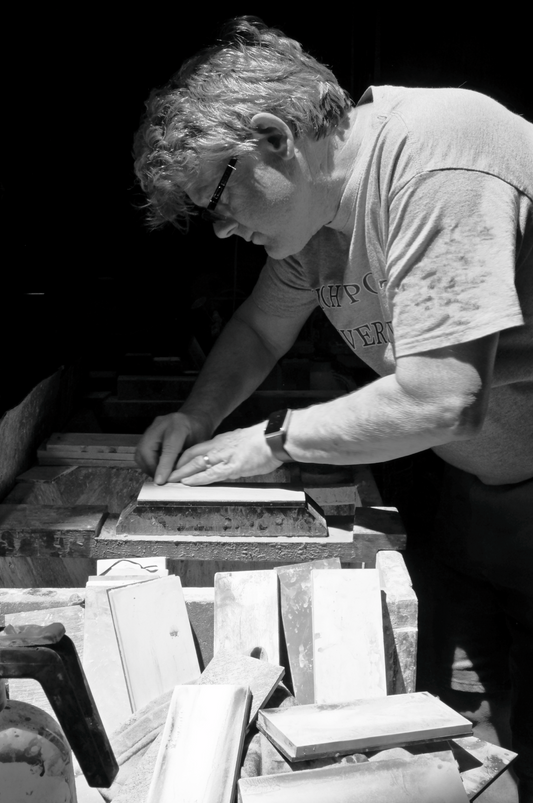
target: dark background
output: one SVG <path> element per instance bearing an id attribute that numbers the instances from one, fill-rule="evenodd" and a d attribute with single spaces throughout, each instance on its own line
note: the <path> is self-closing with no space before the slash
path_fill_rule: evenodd
<path id="1" fill-rule="evenodd" d="M 302 42 L 316 57 L 329 65 L 356 100 L 371 82 L 418 86 L 461 86 L 485 92 L 519 113 L 533 120 L 529 34 L 525 21 L 428 11 L 422 19 L 408 12 L 351 11 L 328 17 L 328 8 L 272 11 L 270 7 L 224 4 L 213 11 L 199 2 L 184 11 L 180 3 L 138 6 L 109 7 L 81 4 L 64 12 L 50 6 L 13 8 L 4 17 L 2 37 L 1 211 L 2 229 L 2 357 L 0 413 L 17 402 L 40 380 L 61 365 L 75 362 L 89 369 L 113 369 L 124 352 L 145 351 L 163 355 L 179 354 L 192 330 L 206 351 L 210 344 L 213 298 L 224 320 L 253 284 L 263 260 L 263 250 L 238 240 L 218 241 L 210 229 L 198 225 L 186 238 L 172 229 L 149 234 L 136 207 L 140 199 L 134 189 L 130 144 L 151 87 L 164 84 L 185 58 L 214 40 L 222 22 L 236 14 L 253 13 Z"/>

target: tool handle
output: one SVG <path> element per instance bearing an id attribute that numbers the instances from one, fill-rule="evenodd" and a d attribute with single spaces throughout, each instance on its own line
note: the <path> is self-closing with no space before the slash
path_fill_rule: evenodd
<path id="1" fill-rule="evenodd" d="M 0 633 L 0 678 L 31 678 L 40 682 L 85 776 L 89 786 L 107 788 L 111 785 L 118 771 L 118 766 L 80 662 L 76 649 L 70 638 L 57 630 L 41 634 L 46 628 L 31 626 L 25 639 L 24 626 L 16 628 L 16 632 Z M 43 637 L 48 643 L 43 647 Z"/>

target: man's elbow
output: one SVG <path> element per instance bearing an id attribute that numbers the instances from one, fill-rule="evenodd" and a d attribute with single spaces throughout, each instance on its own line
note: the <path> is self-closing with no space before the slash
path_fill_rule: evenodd
<path id="1" fill-rule="evenodd" d="M 470 399 L 462 402 L 457 400 L 440 406 L 439 415 L 438 414 L 439 422 L 438 428 L 447 434 L 446 441 L 448 442 L 468 440 L 478 436 L 482 430 L 486 411 L 486 405 L 481 403 L 479 399 Z"/>

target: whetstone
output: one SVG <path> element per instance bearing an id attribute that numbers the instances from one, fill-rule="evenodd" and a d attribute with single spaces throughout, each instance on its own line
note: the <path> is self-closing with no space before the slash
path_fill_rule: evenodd
<path id="1" fill-rule="evenodd" d="M 133 712 L 176 685 L 197 679 L 201 675 L 198 659 L 179 577 L 171 575 L 157 579 L 146 579 L 142 582 L 106 589 L 124 670 L 129 697 Z"/>
<path id="2" fill-rule="evenodd" d="M 138 582 L 138 578 L 116 576 L 112 578 L 97 577 L 95 582 L 91 582 L 91 577 L 87 583 L 85 595 L 85 606 L 83 667 L 104 726 L 109 735 L 133 714 L 129 697 L 122 663 L 108 599 L 107 589 L 119 585 Z"/>
<path id="3" fill-rule="evenodd" d="M 229 685 L 197 686 L 177 686 L 174 690 L 146 803 L 168 803 L 201 801 L 205 803 L 233 803 L 250 703 L 250 692 L 246 688 Z"/>
<path id="4" fill-rule="evenodd" d="M 309 704 L 315 702 L 314 687 L 312 609 L 311 578 L 313 569 L 341 569 L 341 563 L 339 558 L 326 559 L 284 566 L 275 568 L 279 579 L 279 585 L 282 621 L 294 695 L 298 704 Z"/>
<path id="5" fill-rule="evenodd" d="M 248 723 L 248 727 L 254 722 L 260 708 L 264 707 L 277 687 L 285 672 L 283 667 L 266 661 L 240 654 L 234 651 L 219 650 L 195 684 L 198 685 L 236 685 L 248 687 L 252 696 Z"/>
<path id="6" fill-rule="evenodd" d="M 375 750 L 404 745 L 468 735 L 472 734 L 472 723 L 428 692 L 417 692 L 410 694 L 401 694 L 334 705 L 307 705 L 281 709 L 267 709 L 259 712 L 258 727 L 289 761 L 294 761 Z"/>
<path id="7" fill-rule="evenodd" d="M 373 763 L 346 764 L 283 774 L 240 779 L 239 784 L 239 803 L 323 803 L 331 801 L 335 803 L 353 803 L 377 801 L 394 803 L 468 803 L 468 798 L 464 790 L 459 773 L 451 751 L 438 755 L 413 757 L 409 760 L 394 759 Z"/>
<path id="8" fill-rule="evenodd" d="M 262 658 L 274 664 L 280 664 L 280 645 L 277 574 L 272 570 L 259 570 L 259 571 L 215 573 L 214 635 L 214 655 L 220 650 L 232 650 L 251 657 Z"/>
<path id="9" fill-rule="evenodd" d="M 322 704 L 342 703 L 357 699 L 378 697 L 387 693 L 381 596 L 379 577 L 376 569 L 335 569 L 326 571 L 313 569 L 311 581 L 312 598 L 314 702 Z"/>
<path id="10" fill-rule="evenodd" d="M 240 485 L 217 484 L 192 487 L 177 483 L 168 483 L 162 486 L 157 485 L 151 480 L 147 480 L 141 489 L 138 498 L 123 509 L 116 526 L 116 533 L 131 535 L 171 534 L 209 536 L 261 536 L 269 538 L 280 536 L 327 536 L 327 525 L 322 513 L 301 488 L 291 487 L 278 488 L 270 484 L 248 483 Z"/>

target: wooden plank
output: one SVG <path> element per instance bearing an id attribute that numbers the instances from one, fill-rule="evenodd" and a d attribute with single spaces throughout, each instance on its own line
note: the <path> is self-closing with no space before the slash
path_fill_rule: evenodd
<path id="1" fill-rule="evenodd" d="M 129 467 L 135 467 L 136 463 L 133 454 L 124 453 L 104 452 L 89 452 L 75 451 L 47 450 L 43 452 L 39 450 L 37 454 L 40 463 L 42 467 L 54 465 L 61 465 L 61 463 L 49 463 L 48 460 L 60 460 L 69 461 L 74 465 L 89 463 L 99 463 L 121 466 L 124 462 Z M 67 461 L 66 465 L 70 465 Z"/>
<path id="2" fill-rule="evenodd" d="M 280 645 L 277 574 L 273 571 L 260 571 L 217 573 L 215 577 L 214 636 L 214 650 L 215 656 L 219 650 L 230 650 L 266 660 L 274 664 L 280 664 Z"/>
<path id="3" fill-rule="evenodd" d="M 17 476 L 16 482 L 47 483 L 54 483 L 57 479 L 74 470 L 74 467 L 31 466 L 31 468 Z"/>
<path id="4" fill-rule="evenodd" d="M 44 450 L 37 450 L 37 457 L 39 465 L 44 466 L 79 466 L 104 467 L 109 466 L 125 468 L 131 468 L 136 465 L 134 460 L 125 455 L 108 455 L 102 458 L 84 457 L 74 454 L 71 456 L 58 456 L 50 453 Z"/>
<path id="5" fill-rule="evenodd" d="M 109 600 L 132 708 L 136 710 L 177 684 L 194 680 L 201 675 L 180 581 L 175 575 L 130 585 L 108 589 Z"/>
<path id="6" fill-rule="evenodd" d="M 1 504 L 0 509 L 0 530 L 5 531 L 9 529 L 14 531 L 25 530 L 34 530 L 39 532 L 60 533 L 93 532 L 98 533 L 107 511 L 103 506 L 82 505 L 73 507 L 44 505 L 15 505 Z"/>
<path id="7" fill-rule="evenodd" d="M 387 694 L 381 600 L 381 592 L 378 572 L 374 569 L 345 569 L 341 570 L 312 570 L 312 605 L 314 688 L 315 703 L 324 704 L 339 703 L 358 699 L 375 697 Z"/>
<path id="8" fill-rule="evenodd" d="M 73 507 L 44 505 L 15 505 L 1 504 L 0 509 L 0 556 L 41 557 L 88 557 L 92 555 L 96 539 L 107 516 L 107 509 L 102 506 L 77 506 Z"/>
<path id="9" fill-rule="evenodd" d="M 36 557 L 20 557 L 16 555 L 0 562 L 0 589 L 23 589 L 62 588 L 77 589 L 85 585 L 88 575 L 94 573 L 96 561 L 86 557 L 59 558 L 48 555 L 54 554 L 55 548 L 53 544 L 49 554 L 48 550 L 48 542 L 44 546 L 40 543 L 41 555 Z M 46 557 L 41 557 L 43 551 Z"/>
<path id="10" fill-rule="evenodd" d="M 359 700 L 338 705 L 308 705 L 282 709 L 267 709 L 259 712 L 258 727 L 290 761 L 375 750 L 436 739 L 443 739 L 471 735 L 472 723 L 426 691 L 409 694 Z"/>
<path id="11" fill-rule="evenodd" d="M 67 503 L 76 505 L 89 504 L 106 504 L 110 513 L 119 514 L 126 504 L 135 497 L 144 479 L 144 472 L 136 466 L 132 467 L 121 468 L 114 465 L 105 467 L 77 467 L 73 473 L 60 480 L 62 492 Z"/>
<path id="12" fill-rule="evenodd" d="M 399 520 L 399 514 L 395 507 L 381 506 L 356 507 L 354 524 L 360 532 L 377 532 L 390 533 L 397 529 Z"/>
<path id="13" fill-rule="evenodd" d="M 95 467 L 81 466 L 57 467 L 47 466 L 35 467 L 40 471 L 61 471 L 60 475 L 49 481 L 24 481 L 18 482 L 6 501 L 10 503 L 76 505 L 105 505 L 110 513 L 118 515 L 129 502 L 135 499 L 145 479 L 145 473 L 136 466 L 120 467 L 113 465 Z"/>
<path id="14" fill-rule="evenodd" d="M 106 463 L 110 465 L 116 465 L 120 467 L 122 463 L 126 463 L 128 468 L 136 466 L 134 454 L 124 453 L 107 452 L 103 451 L 99 452 L 85 452 L 81 450 L 64 450 L 57 449 L 45 451 L 38 451 L 37 455 L 42 466 L 55 464 L 45 462 L 48 460 L 63 460 L 74 461 L 74 464 L 84 464 L 87 462 Z M 60 463 L 54 465 L 61 465 Z"/>
<path id="15" fill-rule="evenodd" d="M 4 411 L 0 420 L 0 499 L 3 499 L 12 486 L 17 476 L 28 467 L 31 455 L 38 441 L 50 429 L 57 418 L 59 402 L 61 397 L 62 380 L 68 383 L 72 378 L 72 371 L 61 369 L 38 383 L 16 407 Z"/>
<path id="16" fill-rule="evenodd" d="M 294 695 L 298 704 L 315 703 L 314 690 L 312 609 L 311 580 L 312 569 L 341 569 L 340 558 L 331 558 L 275 568 L 279 579 L 281 611 L 284 635 Z"/>
<path id="17" fill-rule="evenodd" d="M 137 581 L 129 577 L 112 579 L 101 578 L 99 586 L 89 582 L 85 594 L 85 614 L 83 667 L 104 726 L 108 735 L 116 730 L 133 712 L 129 697 L 106 589 Z"/>
<path id="18" fill-rule="evenodd" d="M 249 690 L 236 686 L 177 686 L 174 690 L 146 803 L 176 803 L 176 800 L 207 803 L 233 803 L 251 697 Z"/>
<path id="19" fill-rule="evenodd" d="M 0 588 L 0 627 L 4 626 L 6 615 L 25 611 L 46 610 L 56 608 L 69 607 L 75 605 L 83 605 L 85 596 L 85 589 L 81 587 L 77 588 L 59 587 L 25 587 Z"/>
<path id="20" fill-rule="evenodd" d="M 238 783 L 239 803 L 324 803 L 329 800 L 338 803 L 377 803 L 385 800 L 390 803 L 467 803 L 468 799 L 465 792 L 452 754 L 448 752 L 433 756 L 422 755 L 408 759 L 393 759 L 372 763 L 346 764 L 283 774 L 242 779 Z"/>
<path id="21" fill-rule="evenodd" d="M 63 497 L 59 485 L 53 481 L 47 482 L 19 481 L 18 479 L 13 489 L 3 501 L 6 504 L 14 504 L 51 505 L 60 506 L 68 504 Z M 75 467 L 65 467 L 37 466 L 42 470 L 74 471 Z"/>
<path id="22" fill-rule="evenodd" d="M 331 515 L 354 516 L 355 513 L 357 493 L 355 485 L 336 484 L 329 486 L 305 487 L 305 491 L 308 496 L 315 504 L 319 506 L 325 516 Z"/>
<path id="23" fill-rule="evenodd" d="M 46 450 L 52 453 L 60 455 L 68 454 L 97 455 L 103 454 L 107 455 L 116 454 L 134 455 L 141 435 L 134 434 L 86 433 L 60 433 L 56 432 L 51 435 L 43 445 Z"/>
<path id="24" fill-rule="evenodd" d="M 219 650 L 200 677 L 196 682 L 197 685 L 239 685 L 250 689 L 251 697 L 251 703 L 248 721 L 248 727 L 254 722 L 260 709 L 264 707 L 277 687 L 285 672 L 284 667 L 231 651 Z"/>
<path id="25" fill-rule="evenodd" d="M 262 485 L 249 483 L 241 486 L 231 486 L 227 484 L 191 487 L 178 483 L 169 483 L 160 487 L 148 479 L 140 492 L 137 501 L 127 506 L 121 514 L 117 523 L 117 534 L 181 534 L 192 532 L 204 535 L 232 535 L 269 537 L 280 536 L 327 536 L 326 520 L 302 489 L 286 488 L 277 488 L 271 484 Z"/>

